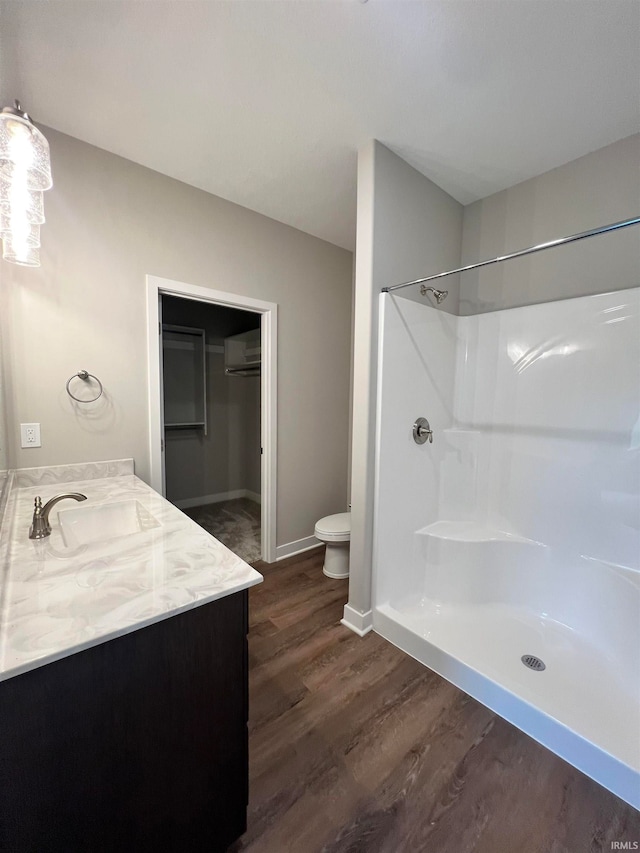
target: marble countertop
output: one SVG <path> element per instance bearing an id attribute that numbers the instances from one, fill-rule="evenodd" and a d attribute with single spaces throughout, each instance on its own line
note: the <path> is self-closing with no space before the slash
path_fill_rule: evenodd
<path id="1" fill-rule="evenodd" d="M 16 471 L 9 492 L 0 538 L 0 681 L 262 582 L 262 576 L 134 475 L 131 459 L 114 462 Z M 136 500 L 144 516 L 158 525 L 127 535 L 75 547 L 64 539 L 58 516 L 68 510 Z M 88 496 L 85 502 L 63 501 L 53 507 L 50 517 L 51 536 L 36 542 L 28 538 L 35 496 L 40 495 L 43 502 L 62 492 L 79 492 Z"/>

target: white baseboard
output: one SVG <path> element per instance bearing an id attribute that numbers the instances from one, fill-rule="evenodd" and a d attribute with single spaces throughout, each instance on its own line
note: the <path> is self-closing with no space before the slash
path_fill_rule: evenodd
<path id="1" fill-rule="evenodd" d="M 287 543 L 276 547 L 276 561 L 298 554 L 322 544 L 320 541 L 313 536 L 309 536 L 304 538 Z"/>
<path id="2" fill-rule="evenodd" d="M 372 610 L 362 613 L 356 610 L 347 604 L 344 608 L 344 614 L 341 620 L 341 624 L 348 628 L 360 636 L 363 637 L 372 630 L 373 625 L 372 618 Z"/>
<path id="3" fill-rule="evenodd" d="M 177 501 L 173 501 L 174 505 L 180 509 L 184 509 L 241 498 L 247 498 L 261 504 L 261 497 L 259 494 L 247 489 L 238 489 L 230 491 L 214 494 L 205 495 L 193 498 L 184 499 Z"/>

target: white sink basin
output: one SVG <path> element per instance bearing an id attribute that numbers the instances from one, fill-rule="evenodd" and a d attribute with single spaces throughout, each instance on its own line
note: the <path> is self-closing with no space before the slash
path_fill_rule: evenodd
<path id="1" fill-rule="evenodd" d="M 162 526 L 137 500 L 127 500 L 98 506 L 58 511 L 58 516 L 65 545 L 70 548 L 102 542 L 144 532 Z"/>

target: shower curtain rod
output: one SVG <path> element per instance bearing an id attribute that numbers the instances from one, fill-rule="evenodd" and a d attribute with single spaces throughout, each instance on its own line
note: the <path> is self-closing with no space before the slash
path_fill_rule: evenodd
<path id="1" fill-rule="evenodd" d="M 540 244 L 512 253 L 426 277 L 382 288 L 382 292 L 390 292 L 402 288 L 431 281 L 452 275 L 535 253 L 544 250 L 612 231 L 622 229 L 634 225 L 640 224 L 640 216 L 635 218 L 618 222 Z"/>

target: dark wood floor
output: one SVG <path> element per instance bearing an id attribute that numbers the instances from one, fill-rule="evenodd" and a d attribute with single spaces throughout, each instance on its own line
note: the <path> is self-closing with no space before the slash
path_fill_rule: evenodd
<path id="1" fill-rule="evenodd" d="M 231 850 L 258 853 L 410 853 L 580 853 L 615 850 L 611 842 L 640 842 L 640 814 L 453 686 L 373 633 L 362 639 L 339 624 L 347 594 L 347 581 L 330 580 L 322 574 L 322 549 L 271 566 L 255 564 L 265 577 L 263 584 L 250 590 L 250 796 L 247 833 Z"/>

